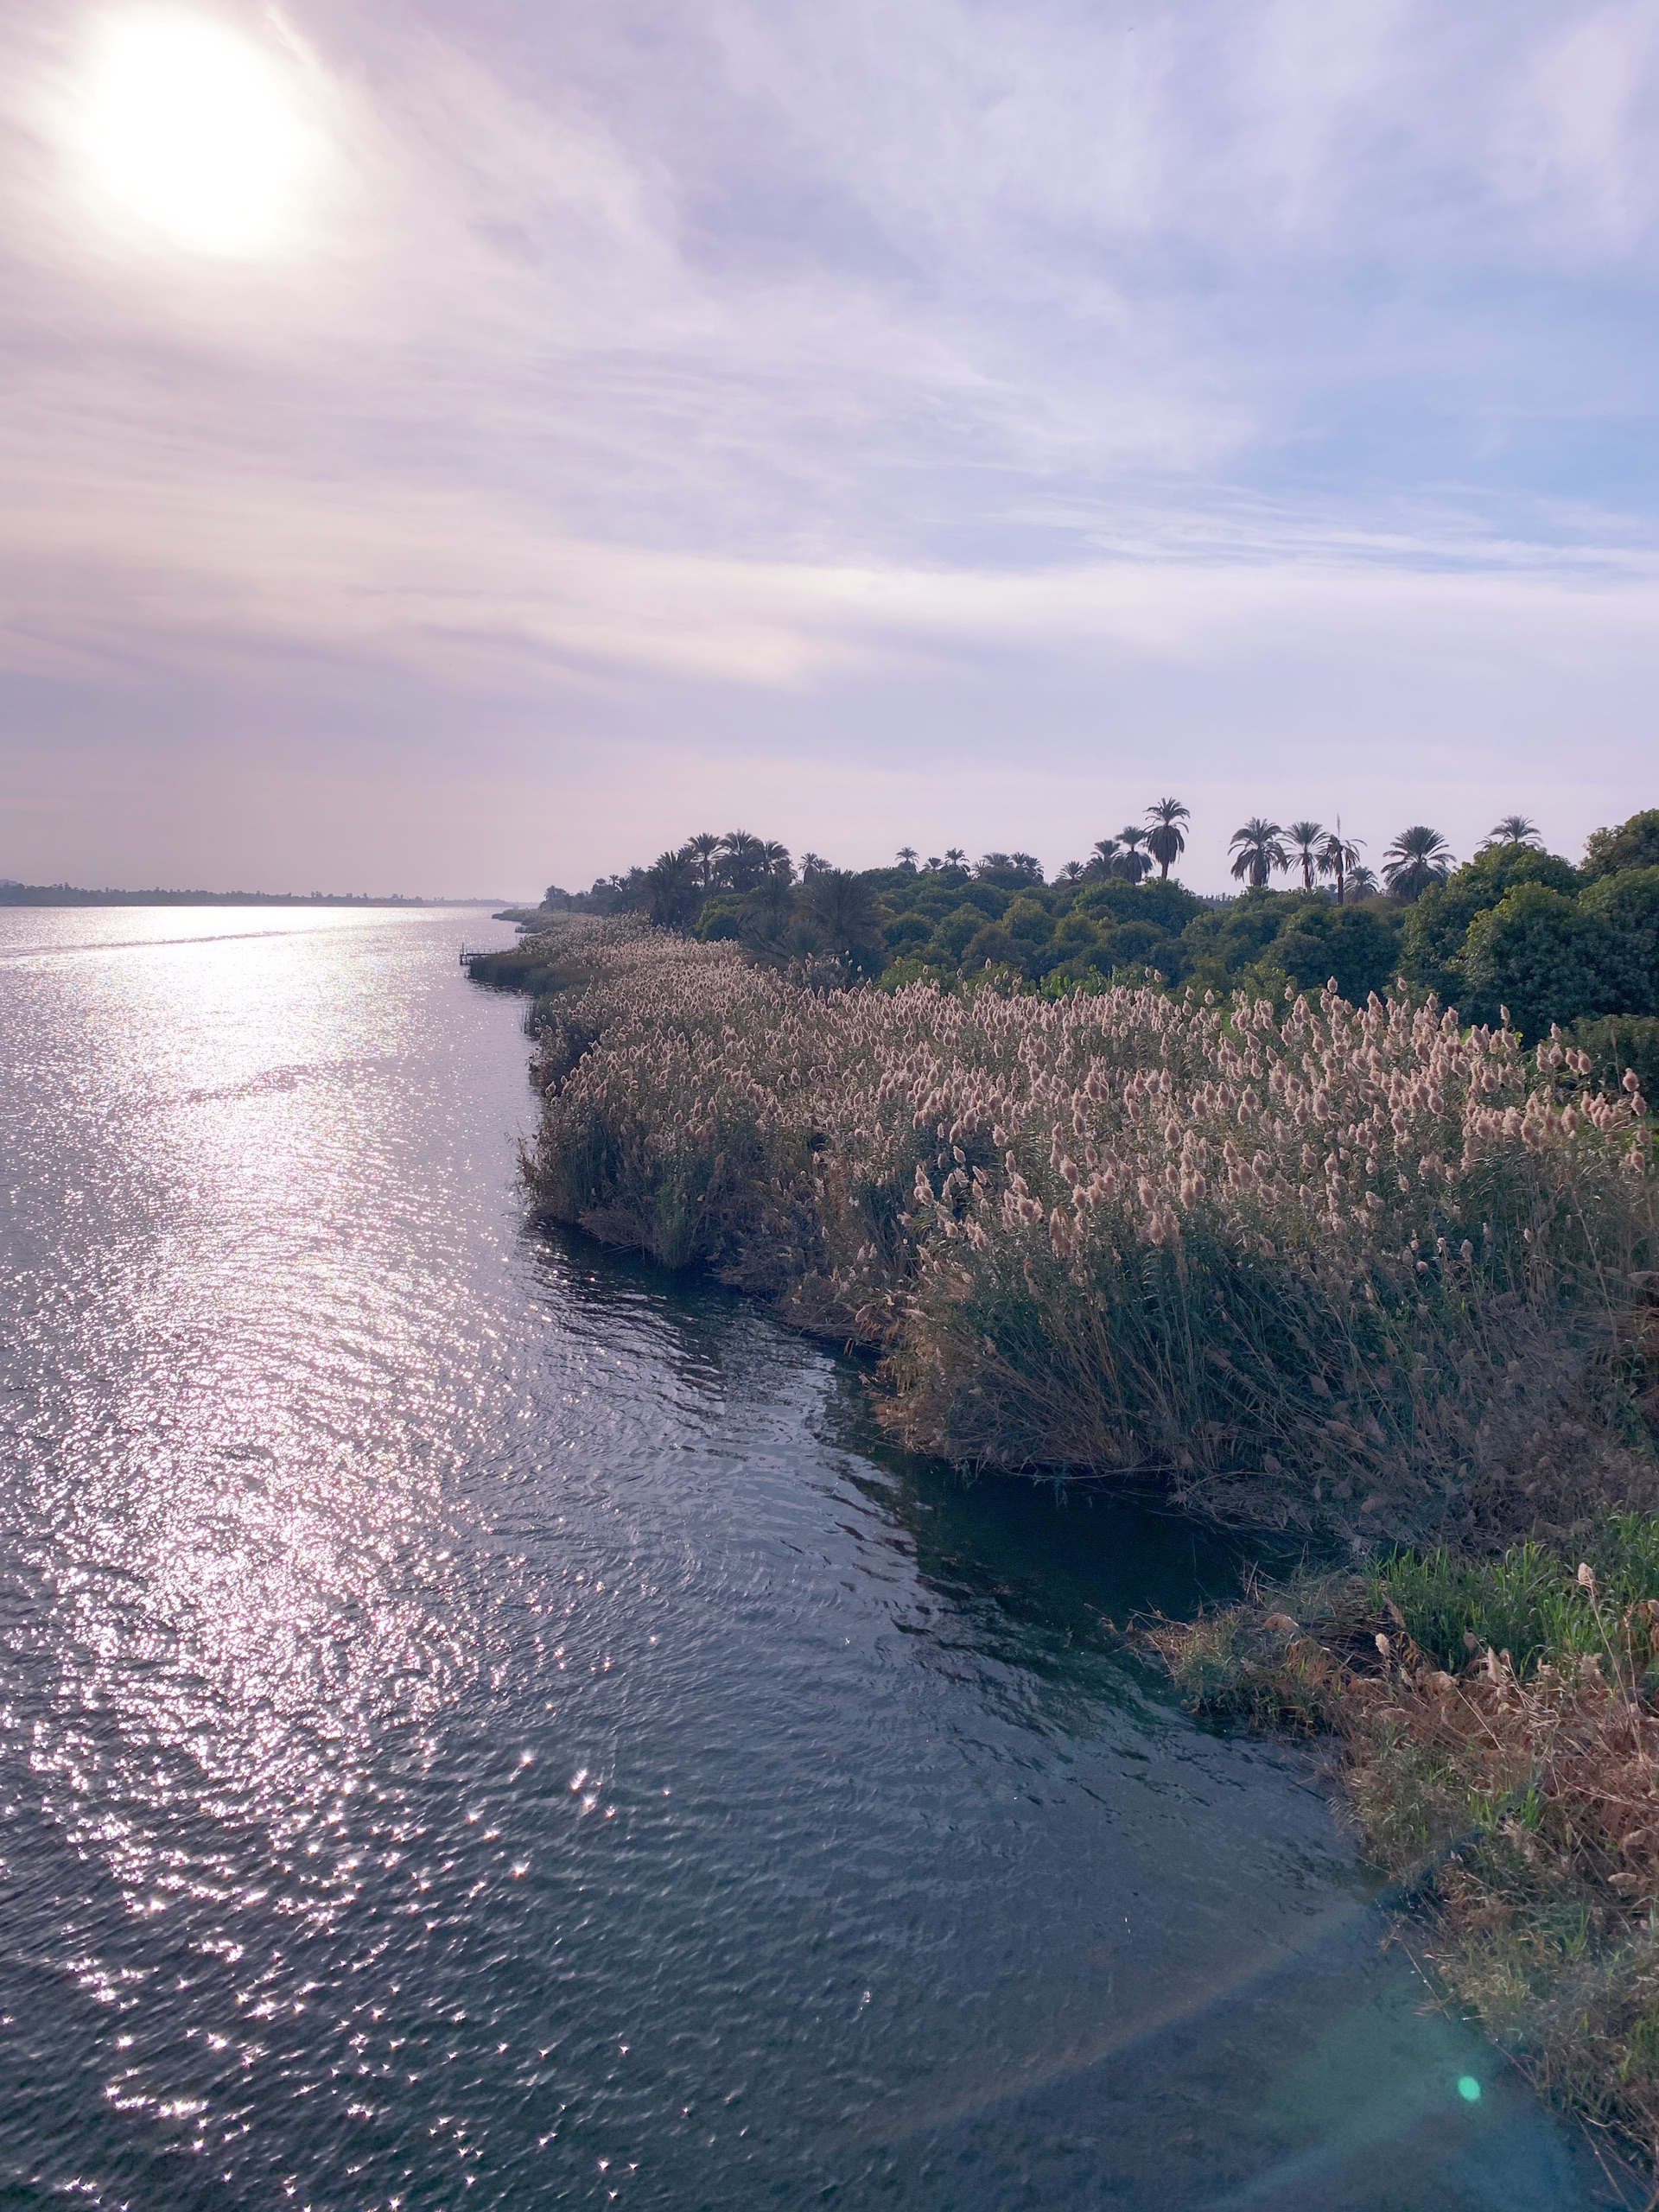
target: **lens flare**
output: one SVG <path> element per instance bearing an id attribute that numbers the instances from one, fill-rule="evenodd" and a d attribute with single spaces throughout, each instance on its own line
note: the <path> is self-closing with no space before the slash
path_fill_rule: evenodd
<path id="1" fill-rule="evenodd" d="M 118 28 L 110 38 L 85 119 L 84 143 L 101 186 L 122 207 L 182 243 L 202 251 L 236 254 L 257 251 L 276 236 L 308 158 L 309 133 L 285 99 L 279 79 L 254 47 L 202 18 L 167 16 L 138 19 Z"/>

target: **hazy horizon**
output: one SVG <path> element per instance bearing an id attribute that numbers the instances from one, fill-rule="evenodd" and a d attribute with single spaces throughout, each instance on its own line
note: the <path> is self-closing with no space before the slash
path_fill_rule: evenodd
<path id="1" fill-rule="evenodd" d="M 438 897 L 582 887 L 702 829 L 742 828 L 861 867 L 916 849 L 1030 849 L 1051 872 L 1169 792 L 1193 810 L 1189 884 L 1227 889 L 1227 836 L 1247 814 L 1341 819 L 1373 861 L 1406 823 L 1429 821 L 1465 855 L 1503 813 L 1530 814 L 1558 851 L 1658 798 L 1649 728 L 1659 663 L 1659 539 L 1649 333 L 1659 181 L 1659 15 L 1647 5 L 1480 4 L 1449 18 L 1417 0 L 968 6 L 618 5 L 601 15 L 509 1 L 149 6 L 1 7 L 8 359 L 0 876 L 201 889 L 385 885 Z"/>

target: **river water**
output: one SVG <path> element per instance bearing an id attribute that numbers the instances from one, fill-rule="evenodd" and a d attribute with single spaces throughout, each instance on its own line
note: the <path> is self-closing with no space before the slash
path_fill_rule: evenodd
<path id="1" fill-rule="evenodd" d="M 1109 1635 L 1109 1619 L 1228 1588 L 1231 1559 L 1170 1521 L 895 1461 L 870 1434 L 859 1375 L 744 1302 L 525 1227 L 514 1147 L 531 1118 L 519 1004 L 467 983 L 456 950 L 512 934 L 474 915 L 259 910 L 0 910 L 0 2205 L 269 2208 L 720 2208 L 1308 2207 L 1308 2212 L 1518 2212 L 1599 2202 L 1590 2163 L 1477 2037 L 1429 2012 L 1324 1797 L 1294 1754 L 1197 1727 Z"/>

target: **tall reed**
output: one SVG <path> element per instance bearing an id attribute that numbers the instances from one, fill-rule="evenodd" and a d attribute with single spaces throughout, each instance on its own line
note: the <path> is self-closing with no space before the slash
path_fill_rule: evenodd
<path id="1" fill-rule="evenodd" d="M 1611 1094 L 1589 1087 L 1589 1058 L 1555 1037 L 1527 1052 L 1511 1029 L 1461 1031 L 1453 1014 L 1391 1001 L 1173 997 L 1149 987 L 1050 1001 L 984 989 L 815 990 L 745 962 L 734 947 L 696 944 L 629 925 L 592 927 L 557 956 L 571 982 L 537 1013 L 543 1115 L 529 1172 L 548 1212 L 678 1266 L 696 1262 L 777 1300 L 789 1316 L 884 1352 L 887 1419 L 905 1443 L 969 1465 L 1150 1473 L 1215 1510 L 1400 1533 L 1423 1529 L 1592 1374 L 1617 1413 L 1623 1326 L 1656 1248 L 1649 1112 L 1633 1077 Z"/>

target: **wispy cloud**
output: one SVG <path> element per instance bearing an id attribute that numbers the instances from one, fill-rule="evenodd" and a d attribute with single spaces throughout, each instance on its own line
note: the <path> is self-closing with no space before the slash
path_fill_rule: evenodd
<path id="1" fill-rule="evenodd" d="M 244 261 L 190 254 L 100 201 L 74 137 L 100 26 L 131 10 L 0 14 L 8 395 L 0 549 L 15 813 L 0 872 L 152 874 L 158 839 L 178 872 L 301 876 L 326 797 L 402 762 L 397 821 L 335 845 L 338 866 L 449 883 L 611 867 L 738 801 L 783 836 L 871 858 L 893 842 L 1007 842 L 1010 807 L 1046 855 L 1135 803 L 1148 756 L 1217 821 L 1238 804 L 1433 813 L 1460 836 L 1501 797 L 1573 836 L 1644 798 L 1657 635 L 1650 302 L 1659 188 L 1659 16 L 1650 4 L 1429 7 L 1420 0 L 1206 0 L 1173 5 L 734 5 L 391 10 L 380 0 L 211 11 L 260 46 L 312 132 L 315 156 L 278 250 Z M 296 779 L 253 825 L 233 793 L 277 746 Z M 109 809 L 139 744 L 154 804 Z M 496 817 L 453 803 L 466 777 L 501 801 Z"/>

